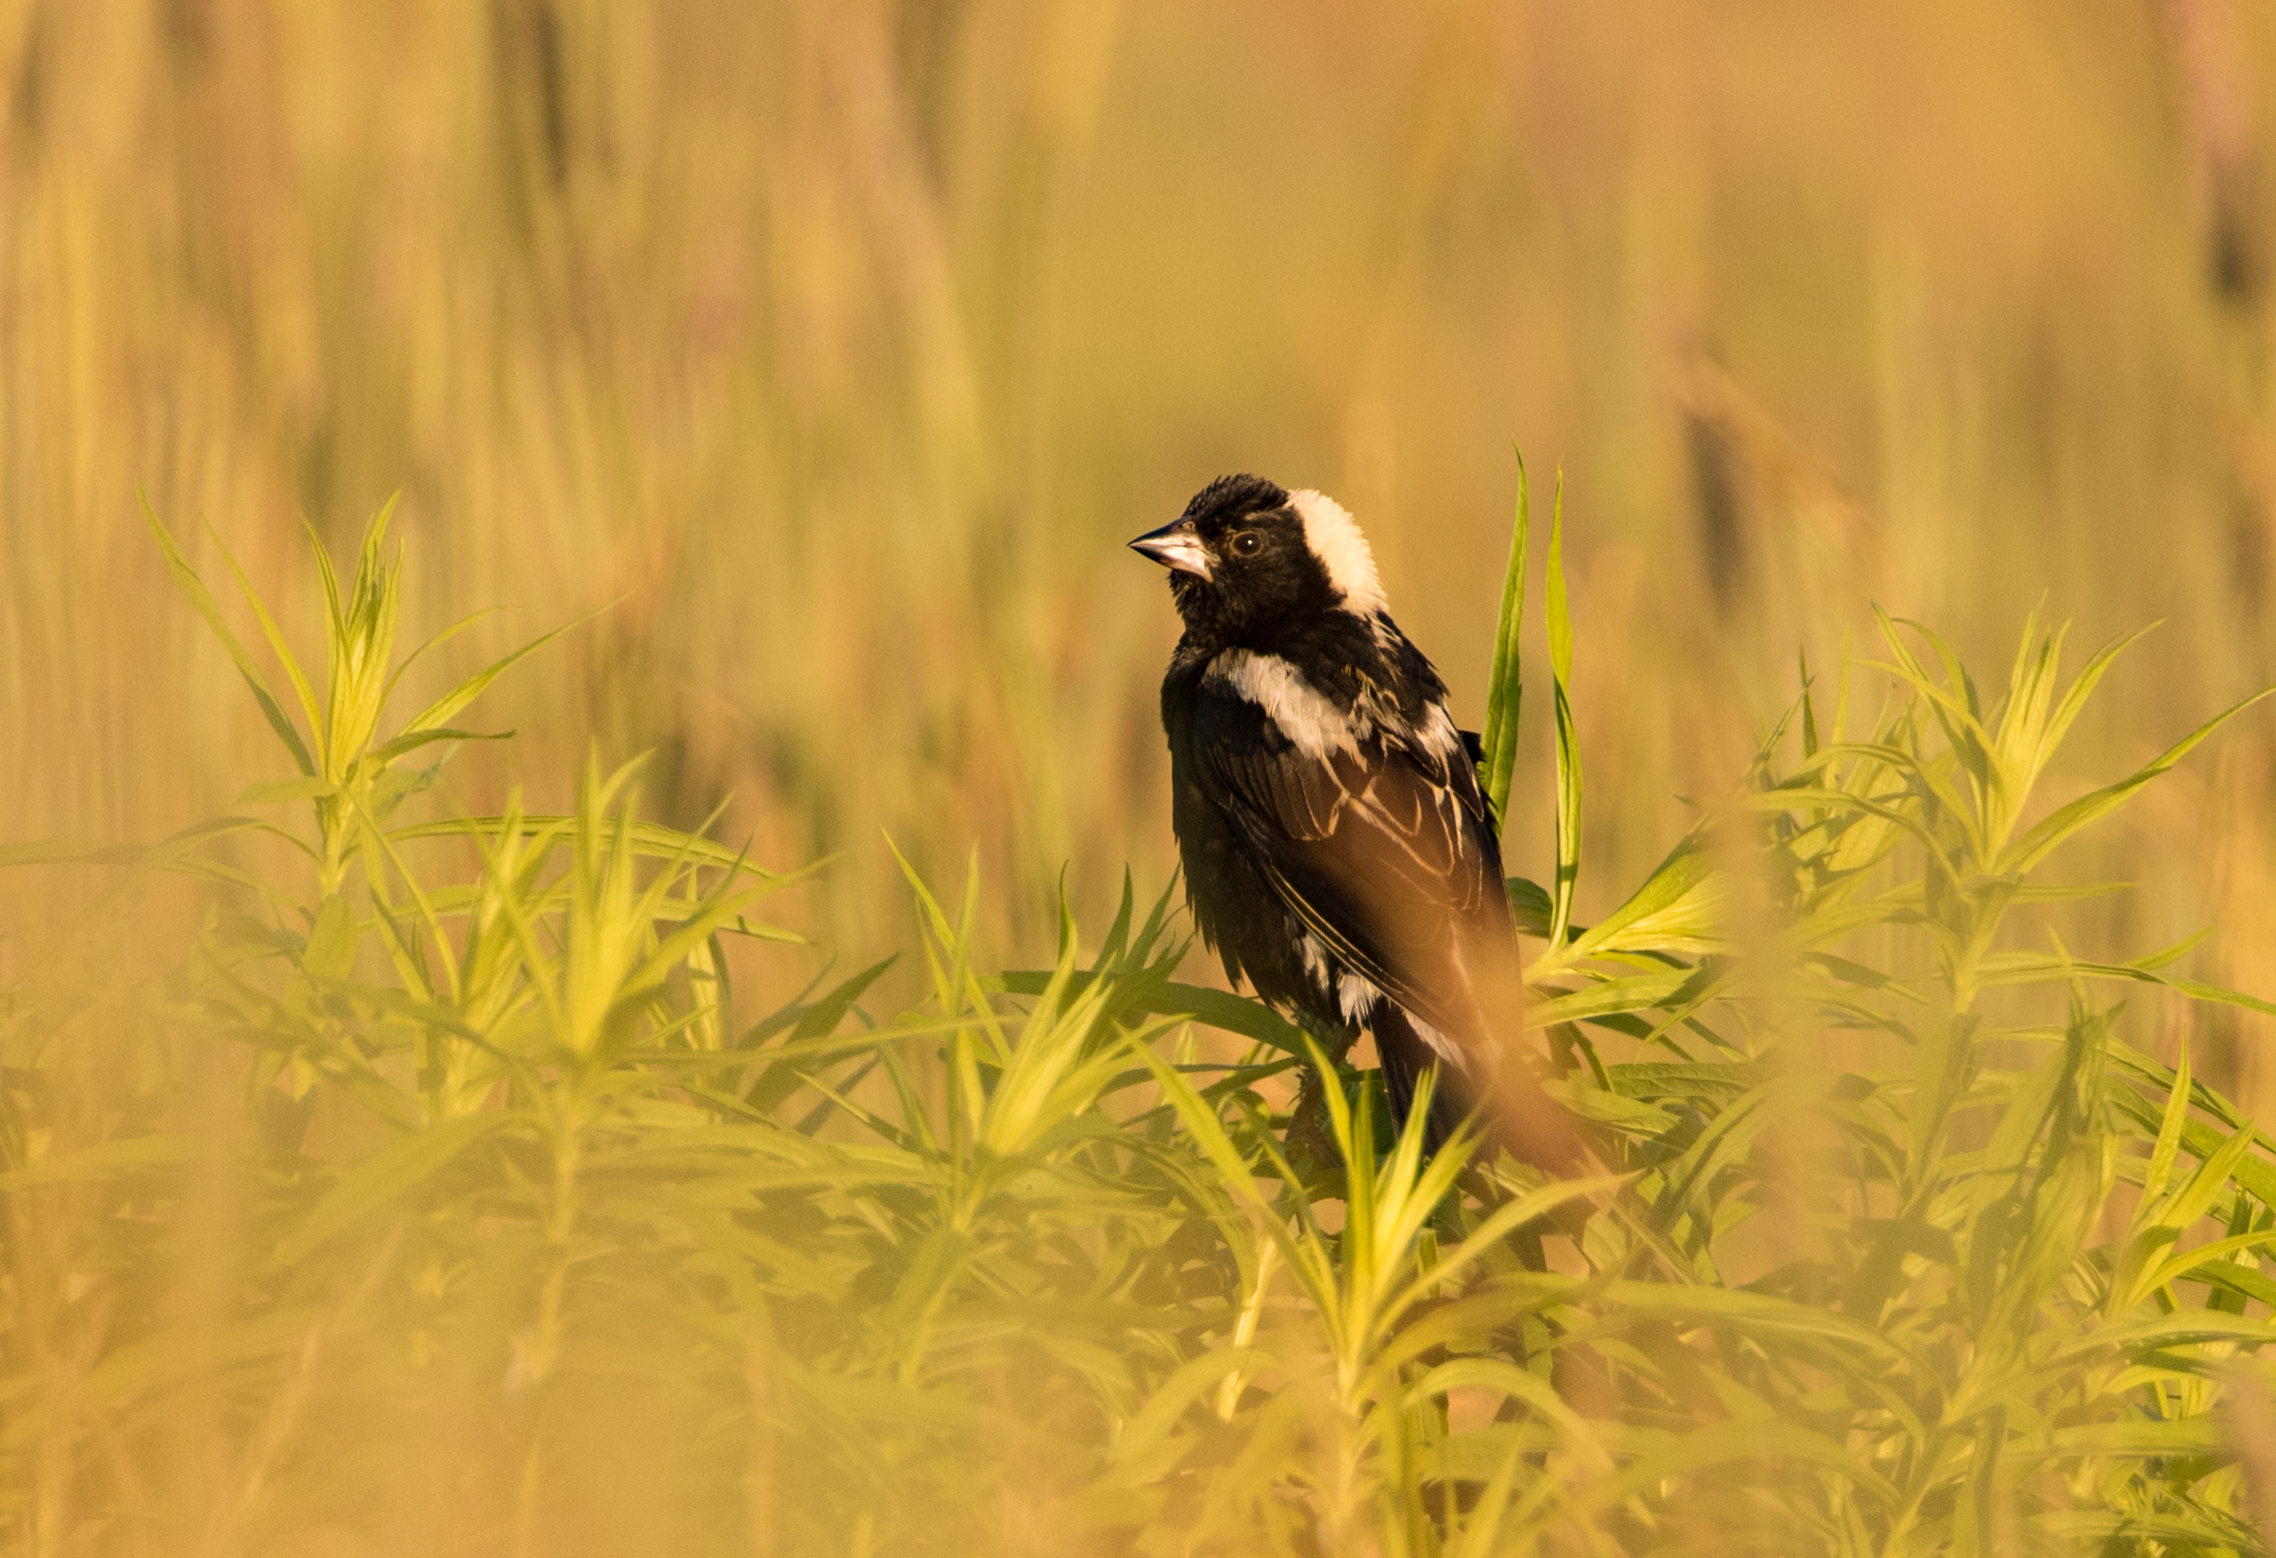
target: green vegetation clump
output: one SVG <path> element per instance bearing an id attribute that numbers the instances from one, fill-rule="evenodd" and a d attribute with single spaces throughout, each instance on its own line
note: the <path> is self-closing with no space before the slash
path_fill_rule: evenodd
<path id="1" fill-rule="evenodd" d="M 1803 692 L 1740 787 L 1610 916 L 1573 924 L 1582 832 L 1559 546 L 1550 547 L 1548 609 L 1559 784 L 1555 881 L 1510 885 L 1538 956 L 1533 1015 L 1607 1174 L 1564 1184 L 1383 1131 L 1380 1090 L 1263 1007 L 1175 979 L 1187 948 L 1167 895 L 1087 942 L 1064 912 L 1052 968 L 1001 970 L 976 940 L 978 876 L 948 901 L 911 875 L 922 998 L 875 1014 L 881 964 L 757 1017 L 728 988 L 734 938 L 792 939 L 757 917 L 785 880 L 708 838 L 641 819 L 637 765 L 587 768 L 568 814 L 433 815 L 439 764 L 497 664 L 390 731 L 399 582 L 380 515 L 344 594 L 326 566 L 329 676 L 320 693 L 247 588 L 287 680 L 281 697 L 161 529 L 188 595 L 225 642 L 296 769 L 153 849 L 19 845 L 0 858 L 80 896 L 11 926 L 0 1011 L 0 1529 L 20 1552 L 1643 1553 L 2257 1553 L 2221 1401 L 2260 1401 L 2252 1356 L 2276 1337 L 2276 1158 L 2227 1100 L 2125 1038 L 2199 1000 L 2268 1006 L 2170 973 L 2187 947 L 2129 960 L 2074 955 L 2052 929 L 2082 886 L 2046 880 L 2062 848 L 2238 711 L 2196 729 L 2139 773 L 2049 808 L 2034 787 L 2121 644 L 2060 682 L 2061 634 L 2029 629 L 2004 688 L 1989 697 L 1932 634 L 1883 620 L 1888 657 Z M 1485 742 L 1492 795 L 1508 796 L 1525 566 L 1522 505 Z M 1304 1067 L 1330 1070 L 1315 1119 L 1291 1106 Z"/>

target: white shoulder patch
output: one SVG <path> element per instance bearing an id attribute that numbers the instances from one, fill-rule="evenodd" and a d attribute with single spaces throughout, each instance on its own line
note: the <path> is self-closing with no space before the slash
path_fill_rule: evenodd
<path id="1" fill-rule="evenodd" d="M 1360 735 L 1351 716 L 1311 685 L 1291 663 L 1279 656 L 1232 648 L 1219 654 L 1209 667 L 1208 678 L 1226 683 L 1240 696 L 1261 707 L 1277 727 L 1308 758 L 1323 760 L 1333 751 L 1356 752 Z"/>
<path id="2" fill-rule="evenodd" d="M 1326 495 L 1310 489 L 1291 492 L 1289 503 L 1302 520 L 1308 547 L 1325 565 L 1331 582 L 1342 594 L 1345 608 L 1361 616 L 1381 614 L 1387 605 L 1369 545 L 1350 513 Z"/>

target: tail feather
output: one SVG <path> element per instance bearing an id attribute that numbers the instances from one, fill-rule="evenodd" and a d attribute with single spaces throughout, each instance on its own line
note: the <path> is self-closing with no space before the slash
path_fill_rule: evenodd
<path id="1" fill-rule="evenodd" d="M 1384 1085 L 1394 1128 L 1404 1129 L 1424 1072 L 1437 1061 L 1437 1056 L 1416 1031 L 1405 1013 L 1392 1002 L 1379 1002 L 1370 1022 L 1382 1068 Z M 1460 1088 L 1448 1085 L 1453 1080 L 1444 1067 L 1431 1100 L 1424 1141 L 1426 1155 L 1435 1155 L 1460 1125 L 1469 1108 L 1458 1096 Z"/>
<path id="2" fill-rule="evenodd" d="M 1406 1013 L 1392 1001 L 1379 1001 L 1368 1022 L 1376 1042 L 1394 1125 L 1404 1128 L 1425 1069 L 1436 1064 L 1440 1072 L 1426 1124 L 1425 1149 L 1435 1154 L 1466 1119 L 1474 1118 L 1488 1140 L 1548 1173 L 1569 1173 L 1583 1166 L 1584 1149 L 1564 1111 L 1547 1096 L 1520 1054 L 1467 1053 L 1465 1066 L 1444 1062 Z"/>

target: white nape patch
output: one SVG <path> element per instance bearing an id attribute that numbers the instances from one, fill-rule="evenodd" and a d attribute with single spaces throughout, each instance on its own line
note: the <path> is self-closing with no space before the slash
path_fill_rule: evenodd
<path id="1" fill-rule="evenodd" d="M 1352 515 L 1333 500 L 1316 490 L 1293 491 L 1288 502 L 1302 520 L 1308 547 L 1325 564 L 1331 583 L 1342 593 L 1344 608 L 1363 617 L 1383 613 L 1387 606 L 1371 550 Z"/>
<path id="2" fill-rule="evenodd" d="M 1383 999 L 1381 991 L 1362 976 L 1348 972 L 1341 975 L 1337 983 L 1336 993 L 1340 1009 L 1347 1021 L 1360 1022 L 1377 1002 Z"/>
<path id="3" fill-rule="evenodd" d="M 1207 676 L 1230 685 L 1240 696 L 1261 707 L 1283 734 L 1308 758 L 1323 760 L 1333 751 L 1356 752 L 1360 734 L 1351 716 L 1314 688 L 1292 664 L 1278 656 L 1236 649 L 1221 652 L 1212 663 Z"/>

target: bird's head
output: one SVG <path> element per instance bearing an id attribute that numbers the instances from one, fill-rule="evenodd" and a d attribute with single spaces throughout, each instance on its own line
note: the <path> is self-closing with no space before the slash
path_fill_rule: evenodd
<path id="1" fill-rule="evenodd" d="M 1310 615 L 1341 610 L 1364 618 L 1383 611 L 1383 593 L 1369 547 L 1353 518 L 1331 499 L 1313 490 L 1290 492 L 1256 475 L 1222 476 L 1194 496 L 1178 520 L 1135 539 L 1130 546 L 1169 568 L 1174 601 L 1189 628 L 1215 632 L 1232 643 Z"/>

